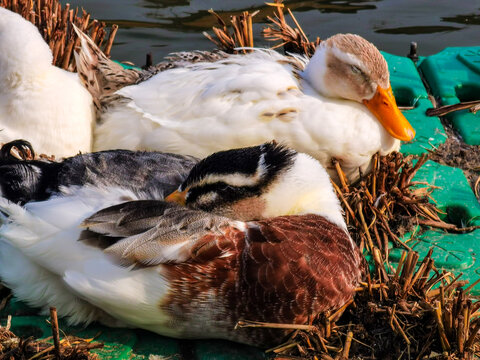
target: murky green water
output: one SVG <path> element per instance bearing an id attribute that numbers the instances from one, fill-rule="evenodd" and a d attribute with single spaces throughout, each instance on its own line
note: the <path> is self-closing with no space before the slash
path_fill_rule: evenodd
<path id="1" fill-rule="evenodd" d="M 405 55 L 408 51 L 410 41 L 418 42 L 420 55 L 429 55 L 439 51 L 448 46 L 467 46 L 480 45 L 480 0 L 380 0 L 374 1 L 324 0 L 322 1 L 286 1 L 285 3 L 293 11 L 306 33 L 312 38 L 317 36 L 324 37 L 340 32 L 348 32 L 360 34 L 374 43 L 382 50 L 399 55 Z M 198 49 L 212 49 L 212 44 L 202 35 L 202 31 L 209 31 L 216 21 L 207 11 L 212 8 L 222 15 L 234 14 L 246 10 L 252 11 L 258 9 L 263 10 L 255 18 L 255 42 L 257 46 L 268 46 L 259 33 L 272 9 L 260 0 L 227 0 L 222 1 L 204 0 L 71 0 L 72 6 L 82 6 L 91 13 L 94 17 L 120 26 L 112 53 L 114 59 L 132 61 L 139 65 L 145 63 L 145 53 L 153 52 L 154 61 L 160 61 L 162 57 L 171 52 Z"/>

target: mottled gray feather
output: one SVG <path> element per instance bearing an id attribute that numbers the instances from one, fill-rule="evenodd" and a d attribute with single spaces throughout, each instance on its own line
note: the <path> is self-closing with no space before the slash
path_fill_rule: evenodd
<path id="1" fill-rule="evenodd" d="M 144 199 L 160 199 L 177 189 L 187 176 L 190 170 L 198 161 L 195 157 L 155 152 L 136 152 L 125 150 L 112 150 L 87 154 L 81 154 L 64 160 L 60 162 L 44 160 L 22 160 L 11 157 L 0 158 L 0 193 L 8 200 L 22 204 L 31 201 L 40 201 L 48 199 L 52 195 L 61 192 L 63 187 L 91 185 L 102 187 L 117 187 L 130 190 L 138 197 Z"/>
<path id="2" fill-rule="evenodd" d="M 97 246 L 101 248 L 106 244 L 105 239 L 99 239 L 103 236 L 111 236 L 115 238 L 104 251 L 123 265 L 137 265 L 148 266 L 157 265 L 161 263 L 174 263 L 186 261 L 192 254 L 199 241 L 206 235 L 210 234 L 221 237 L 224 228 L 236 225 L 230 219 L 200 211 L 188 209 L 175 204 L 167 203 L 160 201 L 143 201 L 139 200 L 125 203 L 104 209 L 86 219 L 82 224 L 88 231 L 88 236 L 83 236 L 80 240 L 88 240 L 89 244 L 96 244 L 92 240 L 95 232 L 99 238 Z M 144 222 L 136 222 L 136 215 L 148 220 Z"/>

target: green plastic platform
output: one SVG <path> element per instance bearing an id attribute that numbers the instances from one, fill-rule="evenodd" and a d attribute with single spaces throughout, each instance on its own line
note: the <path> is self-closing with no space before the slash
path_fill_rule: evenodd
<path id="1" fill-rule="evenodd" d="M 430 248 L 434 249 L 432 256 L 437 268 L 458 273 L 463 272 L 462 280 L 468 280 L 471 284 L 480 277 L 480 259 L 477 254 L 480 254 L 480 229 L 472 232 L 463 234 L 454 234 L 439 230 L 427 230 L 420 235 L 410 234 L 405 236 L 403 240 L 414 250 L 418 252 L 421 259 L 426 256 Z M 469 226 L 480 225 L 480 206 L 462 170 L 439 164 L 429 160 L 425 165 L 419 169 L 413 181 L 426 182 L 440 188 L 434 190 L 432 194 L 437 203 L 438 207 L 446 213 L 443 217 L 445 221 L 462 226 Z M 390 262 L 398 262 L 403 250 L 396 248 L 390 251 Z M 480 295 L 480 286 L 477 285 L 471 292 L 476 295 Z"/>
<path id="2" fill-rule="evenodd" d="M 427 109 L 434 107 L 428 98 L 428 94 L 413 61 L 408 58 L 394 55 L 382 52 L 383 55 L 387 61 L 389 69 L 392 88 L 399 106 L 408 107 L 414 107 L 413 109 L 402 111 L 416 131 L 416 136 L 412 141 L 402 145 L 402 152 L 407 154 L 420 155 L 439 146 L 446 141 L 447 136 L 441 123 L 438 117 L 428 117 L 425 113 Z"/>
<path id="3" fill-rule="evenodd" d="M 439 53 L 428 57 L 422 60 L 419 67 L 429 85 L 434 96 L 440 99 L 443 105 L 449 105 L 467 101 L 476 100 L 480 99 L 480 47 L 453 47 L 445 49 Z M 459 133 L 467 144 L 474 145 L 480 145 L 480 113 L 472 114 L 467 110 L 451 113 L 446 116 L 447 120 L 451 122 L 453 126 Z"/>

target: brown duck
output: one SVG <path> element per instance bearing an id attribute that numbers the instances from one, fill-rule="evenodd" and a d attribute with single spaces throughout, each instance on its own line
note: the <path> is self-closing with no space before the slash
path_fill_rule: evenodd
<path id="1" fill-rule="evenodd" d="M 165 335 L 180 338 L 221 338 L 258 346 L 267 346 L 282 339 L 286 334 L 284 330 L 234 329 L 238 320 L 253 320 L 280 323 L 306 323 L 312 316 L 341 306 L 351 298 L 364 270 L 361 254 L 346 230 L 339 203 L 332 189 L 328 175 L 318 162 L 309 156 L 272 143 L 214 154 L 196 164 L 178 190 L 164 200 L 144 200 L 127 189 L 97 186 L 74 186 L 42 202 L 32 202 L 20 207 L 4 199 L 0 200 L 0 210 L 9 216 L 0 230 L 0 277 L 18 293 L 27 293 L 24 280 L 10 281 L 15 256 L 25 271 L 33 261 L 48 276 L 35 279 L 39 299 L 45 306 L 56 305 L 60 314 L 68 316 L 72 322 L 99 319 L 104 322 L 144 328 Z M 49 291 L 40 294 L 42 283 Z M 171 202 L 185 203 L 186 207 Z"/>

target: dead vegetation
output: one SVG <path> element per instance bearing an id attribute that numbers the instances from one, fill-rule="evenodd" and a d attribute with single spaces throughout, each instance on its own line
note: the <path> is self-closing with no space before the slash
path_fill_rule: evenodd
<path id="1" fill-rule="evenodd" d="M 93 339 L 84 339 L 72 336 L 65 336 L 61 341 L 59 337 L 59 331 L 57 317 L 55 308 L 50 308 L 51 315 L 50 322 L 52 330 L 52 337 L 41 340 L 35 340 L 31 337 L 27 338 L 22 338 L 15 335 L 11 330 L 11 316 L 8 317 L 6 326 L 0 326 L 0 360 L 22 360 L 26 359 L 33 360 L 49 360 L 53 359 L 58 360 L 95 360 L 100 358 L 95 354 L 89 351 L 103 347 L 102 343 L 93 342 Z M 53 340 L 53 345 L 48 341 Z"/>
<path id="2" fill-rule="evenodd" d="M 0 6 L 8 9 L 17 13 L 37 26 L 40 32 L 52 51 L 53 55 L 53 64 L 59 67 L 70 71 L 74 71 L 76 67 L 73 52 L 76 46 L 79 46 L 79 41 L 70 23 L 73 23 L 90 36 L 95 43 L 109 56 L 118 27 L 117 25 L 112 25 L 110 32 L 107 35 L 106 24 L 91 18 L 90 14 L 82 9 L 71 9 L 68 3 L 64 6 L 57 0 L 0 0 Z"/>
<path id="3" fill-rule="evenodd" d="M 475 113 L 480 110 L 480 100 L 475 100 L 473 101 L 469 101 L 451 105 L 445 105 L 440 107 L 428 109 L 426 113 L 429 116 L 444 116 L 452 112 L 468 109 L 471 113 Z"/>
<path id="4" fill-rule="evenodd" d="M 269 26 L 261 31 L 267 41 L 278 42 L 272 48 L 276 48 L 283 47 L 285 51 L 292 53 L 306 54 L 311 57 L 321 40 L 317 37 L 315 41 L 310 41 L 291 11 L 287 7 L 287 11 L 294 23 L 295 27 L 290 26 L 286 20 L 284 13 L 284 5 L 281 0 L 275 0 L 275 3 L 266 3 L 270 6 L 275 7 L 274 17 L 266 17 L 270 22 Z M 230 16 L 231 32 L 223 19 L 215 11 L 211 10 L 209 12 L 216 17 L 217 21 L 221 27 L 213 27 L 214 37 L 206 32 L 202 33 L 216 45 L 218 49 L 228 53 L 245 53 L 249 52 L 248 48 L 254 47 L 252 18 L 260 12 L 258 10 L 251 14 L 246 10 L 239 16 Z"/>
<path id="5" fill-rule="evenodd" d="M 245 11 L 239 16 L 231 16 L 230 21 L 232 29 L 232 34 L 227 25 L 221 17 L 213 10 L 209 10 L 209 13 L 216 17 L 218 24 L 219 22 L 220 27 L 212 27 L 215 37 L 215 38 L 206 32 L 202 33 L 216 45 L 218 49 L 228 53 L 245 53 L 249 52 L 248 48 L 254 46 L 253 35 L 253 23 L 252 18 L 260 12 L 258 10 L 251 14 L 247 11 Z"/>
<path id="6" fill-rule="evenodd" d="M 289 25 L 285 18 L 284 11 L 284 5 L 281 0 L 275 0 L 275 3 L 269 3 L 268 5 L 276 7 L 276 10 L 273 17 L 268 16 L 267 18 L 270 22 L 269 26 L 264 29 L 262 33 L 266 40 L 277 42 L 279 42 L 271 48 L 283 47 L 285 52 L 304 54 L 309 57 L 313 56 L 316 48 L 320 43 L 320 39 L 318 36 L 314 41 L 310 41 L 290 9 L 286 8 L 287 11 L 295 25 L 295 28 Z"/>

